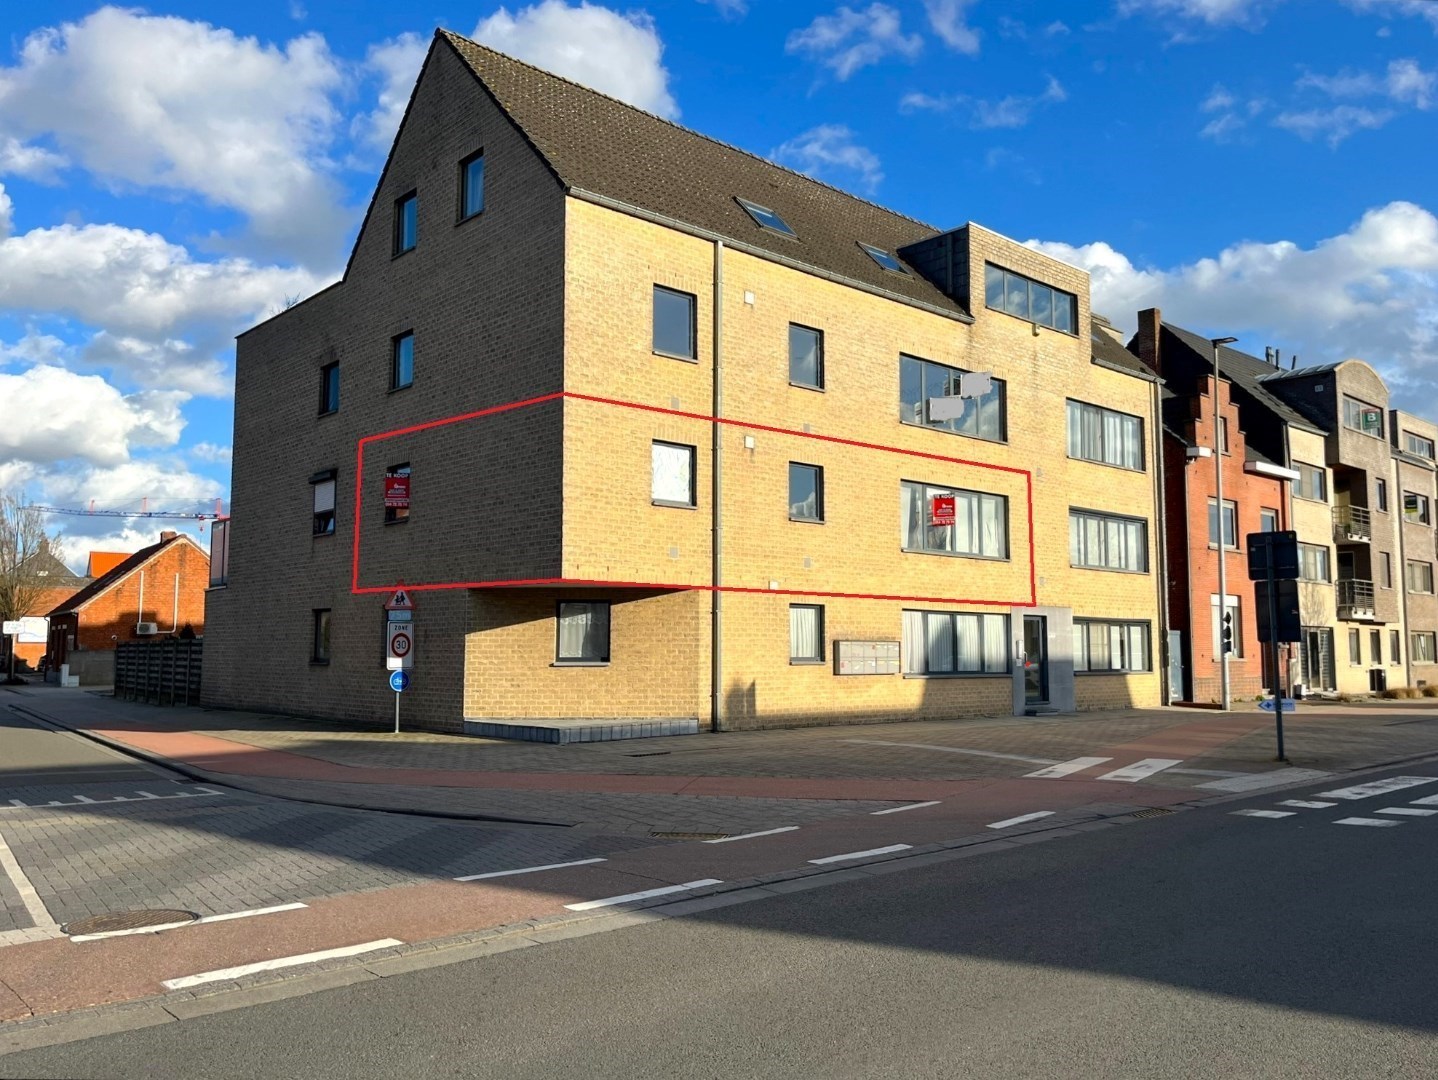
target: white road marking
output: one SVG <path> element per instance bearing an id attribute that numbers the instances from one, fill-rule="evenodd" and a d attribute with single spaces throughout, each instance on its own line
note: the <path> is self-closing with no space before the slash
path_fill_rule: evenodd
<path id="1" fill-rule="evenodd" d="M 1096 779 L 1123 782 L 1137 782 L 1180 763 L 1182 759 L 1170 759 L 1148 758 L 1101 775 Z"/>
<path id="2" fill-rule="evenodd" d="M 1318 798 L 1333 798 L 1347 800 L 1356 800 L 1417 786 L 1438 782 L 1438 777 L 1398 776 L 1370 782 L 1365 784 L 1318 793 Z"/>
<path id="3" fill-rule="evenodd" d="M 1410 807 L 1392 807 L 1375 810 L 1376 813 L 1403 816 L 1424 817 L 1438 814 L 1438 810 L 1433 809 Z"/>
<path id="4" fill-rule="evenodd" d="M 79 803 L 93 803 L 97 801 L 82 795 L 75 795 L 74 800 Z"/>
<path id="5" fill-rule="evenodd" d="M 89 934 L 73 935 L 69 938 L 72 942 L 79 943 L 116 937 L 158 933 L 162 931 L 210 923 L 221 922 L 291 910 L 304 909 L 308 905 L 297 902 L 231 913 L 207 916 L 192 920 L 159 924 L 148 926 Z"/>
<path id="6" fill-rule="evenodd" d="M 161 797 L 147 791 L 140 790 L 136 793 L 148 799 L 157 799 Z"/>
<path id="7" fill-rule="evenodd" d="M 1279 802 L 1278 805 L 1310 809 L 1328 808 L 1337 805 L 1335 802 L 1311 800 L 1292 799 Z"/>
<path id="8" fill-rule="evenodd" d="M 1431 805 L 1438 804 L 1438 796 L 1429 796 L 1427 797 L 1411 800 L 1412 805 Z"/>
<path id="9" fill-rule="evenodd" d="M 307 908 L 306 904 L 298 902 L 284 904 L 217 915 L 206 916 L 194 921 L 191 925 L 220 922 L 255 916 Z"/>
<path id="10" fill-rule="evenodd" d="M 1025 774 L 1025 778 L 1059 778 L 1097 766 L 1111 761 L 1112 757 L 1080 757 L 1068 761 L 1056 764 L 1051 767 Z"/>
<path id="11" fill-rule="evenodd" d="M 226 981 L 265 971 L 274 970 L 317 962 L 329 959 L 352 956 L 404 944 L 397 939 L 386 938 L 350 946 L 273 959 L 161 981 L 162 985 L 169 989 L 181 989 L 212 982 Z"/>
<path id="12" fill-rule="evenodd" d="M 896 844 L 884 847 L 808 860 L 811 864 L 820 865 L 844 861 L 855 860 L 873 856 L 887 854 L 910 849 L 912 845 L 902 844 Z"/>
<path id="13" fill-rule="evenodd" d="M 575 861 L 535 866 L 524 868 L 484 873 L 457 877 L 452 880 L 463 882 L 518 875 L 570 867 L 587 865 L 607 861 L 603 858 L 591 858 Z"/>
<path id="14" fill-rule="evenodd" d="M 798 830 L 799 826 L 787 826 L 772 829 L 726 837 L 712 839 L 701 841 L 706 844 L 720 844 L 779 834 Z"/>
<path id="15" fill-rule="evenodd" d="M 17 799 L 8 800 L 12 806 L 20 808 L 27 808 L 29 804 Z"/>
<path id="16" fill-rule="evenodd" d="M 1054 815 L 1055 811 L 1041 811 L 1031 813 L 989 824 L 985 827 L 992 829 L 1000 829 Z"/>
<path id="17" fill-rule="evenodd" d="M 0 834 L 0 869 L 3 869 L 22 901 L 36 929 L 58 930 L 58 925 L 50 914 L 4 839 Z"/>
<path id="18" fill-rule="evenodd" d="M 1199 784 L 1198 788 L 1235 792 L 1249 791 L 1282 784 L 1321 780 L 1331 774 L 1326 771 L 1295 768 L 1288 768 L 1259 773 L 1245 774 L 1235 777 Z"/>
<path id="19" fill-rule="evenodd" d="M 612 897 L 564 905 L 569 910 L 582 911 L 611 906 L 690 890 L 701 887 L 722 883 L 721 879 L 703 879 L 695 881 Z"/>
<path id="20" fill-rule="evenodd" d="M 38 804 L 27 804 L 21 800 L 15 799 L 8 800 L 9 806 L 0 806 L 0 810 L 19 808 L 61 807 L 83 805 L 97 805 L 122 802 L 140 801 L 142 797 L 149 800 L 164 800 L 195 797 L 201 797 L 205 795 L 224 796 L 226 792 L 200 787 L 196 790 L 180 792 L 168 795 L 159 795 L 146 791 L 138 791 L 133 795 L 117 795 L 99 799 L 76 794 L 68 800 L 54 800 Z"/>
<path id="21" fill-rule="evenodd" d="M 1290 816 L 1295 816 L 1295 811 L 1280 811 L 1257 809 L 1244 809 L 1231 812 L 1238 816 L 1247 816 L 1261 818 L 1284 818 Z"/>
<path id="22" fill-rule="evenodd" d="M 937 745 L 865 739 L 848 739 L 842 741 L 852 744 L 871 745 L 930 750 L 940 752 L 1018 761 L 1033 764 L 1049 765 L 1056 764 L 1054 759 L 1042 758 L 965 748 L 959 748 Z"/>
<path id="23" fill-rule="evenodd" d="M 927 807 L 941 804 L 939 800 L 933 800 L 899 806 L 871 812 L 871 816 L 875 816 L 884 815 Z"/>
<path id="24" fill-rule="evenodd" d="M 1336 820 L 1335 824 L 1360 826 L 1389 827 L 1401 824 L 1398 820 L 1360 817 L 1349 817 Z"/>

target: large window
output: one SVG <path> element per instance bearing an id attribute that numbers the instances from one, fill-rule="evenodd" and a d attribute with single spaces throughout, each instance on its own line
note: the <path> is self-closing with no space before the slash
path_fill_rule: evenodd
<path id="1" fill-rule="evenodd" d="M 594 601 L 559 601 L 557 611 L 556 664 L 606 664 L 610 658 L 610 603 Z"/>
<path id="2" fill-rule="evenodd" d="M 320 398 L 318 411 L 321 416 L 337 412 L 339 407 L 339 366 L 338 361 L 324 365 L 320 370 Z"/>
<path id="3" fill-rule="evenodd" d="M 1147 671 L 1151 669 L 1149 644 L 1150 628 L 1147 622 L 1127 622 L 1075 619 L 1073 627 L 1074 670 L 1080 672 L 1134 671 Z"/>
<path id="4" fill-rule="evenodd" d="M 820 663 L 824 661 L 824 609 L 822 605 L 790 605 L 790 663 Z"/>
<path id="5" fill-rule="evenodd" d="M 1301 476 L 1294 488 L 1294 494 L 1302 498 L 1316 501 L 1327 502 L 1326 471 L 1321 467 L 1295 461 L 1294 466 Z"/>
<path id="6" fill-rule="evenodd" d="M 930 675 L 951 674 L 1003 674 L 1009 671 L 1008 617 L 1004 615 L 905 610 L 903 614 L 903 669 L 906 674 Z"/>
<path id="7" fill-rule="evenodd" d="M 398 255 L 413 249 L 417 244 L 417 194 L 412 192 L 396 200 L 394 211 L 393 254 Z"/>
<path id="8" fill-rule="evenodd" d="M 1146 572 L 1147 568 L 1147 523 L 1143 520 L 1087 511 L 1070 509 L 1069 525 L 1071 564 L 1078 567 Z"/>
<path id="9" fill-rule="evenodd" d="M 1224 613 L 1230 615 L 1231 640 L 1232 648 L 1229 655 L 1236 658 L 1243 656 L 1243 638 L 1241 618 L 1241 600 L 1238 596 L 1228 595 Z M 1212 657 L 1216 661 L 1222 657 L 1222 616 L 1219 605 L 1219 597 L 1215 594 L 1210 594 L 1212 642 Z"/>
<path id="10" fill-rule="evenodd" d="M 414 377 L 414 332 L 407 332 L 392 339 L 391 390 L 401 389 L 411 385 Z"/>
<path id="11" fill-rule="evenodd" d="M 1231 549 L 1237 549 L 1237 518 L 1236 503 L 1225 499 L 1223 506 L 1222 522 L 1224 546 Z M 1218 505 L 1216 499 L 1208 498 L 1208 543 L 1216 548 L 1218 544 L 1219 522 Z"/>
<path id="12" fill-rule="evenodd" d="M 1068 333 L 1074 333 L 1077 322 L 1077 299 L 1073 295 L 993 265 L 985 265 L 986 304 L 988 308 L 1002 311 L 1034 323 L 1047 326 Z"/>
<path id="13" fill-rule="evenodd" d="M 211 548 L 209 565 L 210 571 L 209 584 L 212 588 L 226 585 L 228 580 L 230 522 L 227 518 L 213 521 L 211 528 Z"/>
<path id="14" fill-rule="evenodd" d="M 1399 630 L 1389 630 L 1389 664 L 1393 666 L 1401 665 L 1401 655 L 1400 648 L 1401 638 Z"/>
<path id="15" fill-rule="evenodd" d="M 1388 512 L 1388 497 L 1387 484 L 1385 479 L 1379 478 L 1375 480 L 1375 494 L 1376 510 L 1384 512 Z"/>
<path id="16" fill-rule="evenodd" d="M 1357 628 L 1350 628 L 1348 633 L 1350 662 L 1350 666 L 1362 666 L 1361 633 Z"/>
<path id="17" fill-rule="evenodd" d="M 312 609 L 312 641 L 311 664 L 329 664 L 331 656 L 330 640 L 331 636 L 331 609 Z"/>
<path id="18" fill-rule="evenodd" d="M 906 481 L 901 483 L 901 525 L 904 551 L 951 554 L 1001 559 L 1008 557 L 1008 528 L 1007 497 Z M 952 499 L 953 524 L 942 523 L 950 508 Z"/>
<path id="19" fill-rule="evenodd" d="M 1438 635 L 1432 632 L 1417 632 L 1410 635 L 1410 661 L 1414 663 L 1433 663 L 1438 660 Z"/>
<path id="20" fill-rule="evenodd" d="M 460 178 L 459 216 L 462 221 L 481 214 L 484 207 L 484 158 L 482 150 L 463 160 L 459 166 Z"/>
<path id="21" fill-rule="evenodd" d="M 824 518 L 823 470 L 821 466 L 789 462 L 789 516 L 791 520 L 815 522 L 822 522 Z"/>
<path id="22" fill-rule="evenodd" d="M 821 390 L 824 385 L 823 350 L 823 335 L 821 331 L 796 324 L 789 324 L 789 376 L 791 384 Z"/>
<path id="23" fill-rule="evenodd" d="M 653 291 L 653 352 L 685 360 L 695 360 L 697 356 L 696 331 L 696 297 L 691 294 L 655 285 Z"/>
<path id="24" fill-rule="evenodd" d="M 1265 532 L 1273 532 L 1278 531 L 1278 527 L 1279 515 L 1277 510 L 1268 508 L 1260 508 L 1260 531 Z"/>
<path id="25" fill-rule="evenodd" d="M 651 496 L 654 503 L 667 506 L 694 507 L 696 503 L 695 468 L 695 447 L 659 441 L 653 441 L 651 456 Z"/>
<path id="26" fill-rule="evenodd" d="M 1384 588 L 1393 588 L 1392 560 L 1391 553 L 1385 551 L 1380 553 L 1380 586 Z"/>
<path id="27" fill-rule="evenodd" d="M 312 522 L 312 536 L 332 535 L 335 531 L 336 523 L 335 508 L 336 486 L 336 470 L 331 469 L 315 473 L 311 477 L 313 511 Z"/>
<path id="28" fill-rule="evenodd" d="M 1325 546 L 1299 543 L 1298 547 L 1299 561 L 1299 577 L 1303 580 L 1315 582 L 1330 582 L 1330 571 L 1329 548 Z"/>
<path id="29" fill-rule="evenodd" d="M 1433 564 L 1409 559 L 1406 563 L 1405 573 L 1407 590 L 1412 593 L 1419 593 L 1430 594 L 1434 592 Z"/>
<path id="30" fill-rule="evenodd" d="M 1342 399 L 1344 425 L 1353 430 L 1379 438 L 1384 438 L 1383 409 L 1347 396 Z"/>
<path id="31" fill-rule="evenodd" d="M 904 355 L 900 356 L 900 419 L 906 423 L 932 427 L 993 441 L 1003 441 L 1006 437 L 1006 386 L 1002 379 L 991 379 L 989 391 L 981 396 L 964 399 L 962 413 L 956 418 L 945 420 L 929 420 L 928 399 L 936 397 L 954 396 L 958 394 L 963 370 Z"/>
<path id="32" fill-rule="evenodd" d="M 1431 500 L 1425 495 L 1405 491 L 1403 495 L 1404 517 L 1406 521 L 1427 525 L 1432 523 L 1431 506 Z"/>
<path id="33" fill-rule="evenodd" d="M 1435 445 L 1433 440 L 1408 432 L 1404 432 L 1405 448 L 1407 452 L 1433 460 L 1435 453 Z"/>
<path id="34" fill-rule="evenodd" d="M 1141 418 L 1069 399 L 1067 403 L 1068 457 L 1138 470 L 1144 470 L 1143 422 Z"/>

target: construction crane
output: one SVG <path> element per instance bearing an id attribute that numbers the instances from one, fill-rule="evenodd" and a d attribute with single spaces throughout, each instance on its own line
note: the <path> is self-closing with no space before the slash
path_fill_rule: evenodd
<path id="1" fill-rule="evenodd" d="M 140 510 L 112 509 L 96 509 L 93 499 L 87 507 L 58 507 L 38 505 L 32 505 L 28 508 L 42 513 L 53 514 L 104 517 L 162 519 L 167 520 L 192 520 L 200 522 L 203 529 L 203 522 L 224 517 L 221 500 L 216 499 L 214 512 L 195 512 L 160 510 L 150 510 L 148 506 L 148 498 L 144 498 Z"/>

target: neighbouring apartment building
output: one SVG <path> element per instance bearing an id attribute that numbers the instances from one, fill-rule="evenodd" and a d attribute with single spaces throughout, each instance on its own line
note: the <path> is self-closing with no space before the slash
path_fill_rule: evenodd
<path id="1" fill-rule="evenodd" d="M 239 337 L 231 519 L 221 527 L 208 604 L 204 699 L 217 704 L 379 720 L 393 707 L 384 672 L 384 599 L 402 583 L 415 600 L 413 688 L 405 696 L 406 723 L 482 734 L 550 720 L 683 731 L 1158 705 L 1163 559 L 1158 532 L 1157 380 L 1090 311 L 1087 274 L 973 223 L 940 231 L 442 31 L 435 36 L 342 281 Z"/>

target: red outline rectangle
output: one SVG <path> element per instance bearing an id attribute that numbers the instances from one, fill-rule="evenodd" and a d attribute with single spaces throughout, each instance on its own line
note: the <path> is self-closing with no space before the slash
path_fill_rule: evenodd
<path id="1" fill-rule="evenodd" d="M 353 528 L 351 594 L 360 595 L 390 592 L 401 585 L 412 592 L 533 586 L 552 586 L 642 588 L 682 591 L 713 591 L 746 594 L 764 594 L 1007 607 L 1037 607 L 1033 509 L 1033 475 L 1027 470 L 938 454 L 726 418 L 567 391 L 562 391 L 362 437 L 357 444 Z M 566 398 L 772 433 L 1003 472 L 1024 477 L 1027 519 L 1030 597 L 1026 602 L 794 589 L 770 589 L 755 587 L 556 578 L 516 579 L 473 582 L 412 584 L 401 581 L 373 587 L 359 585 L 360 536 L 364 448 L 369 443 Z"/>

